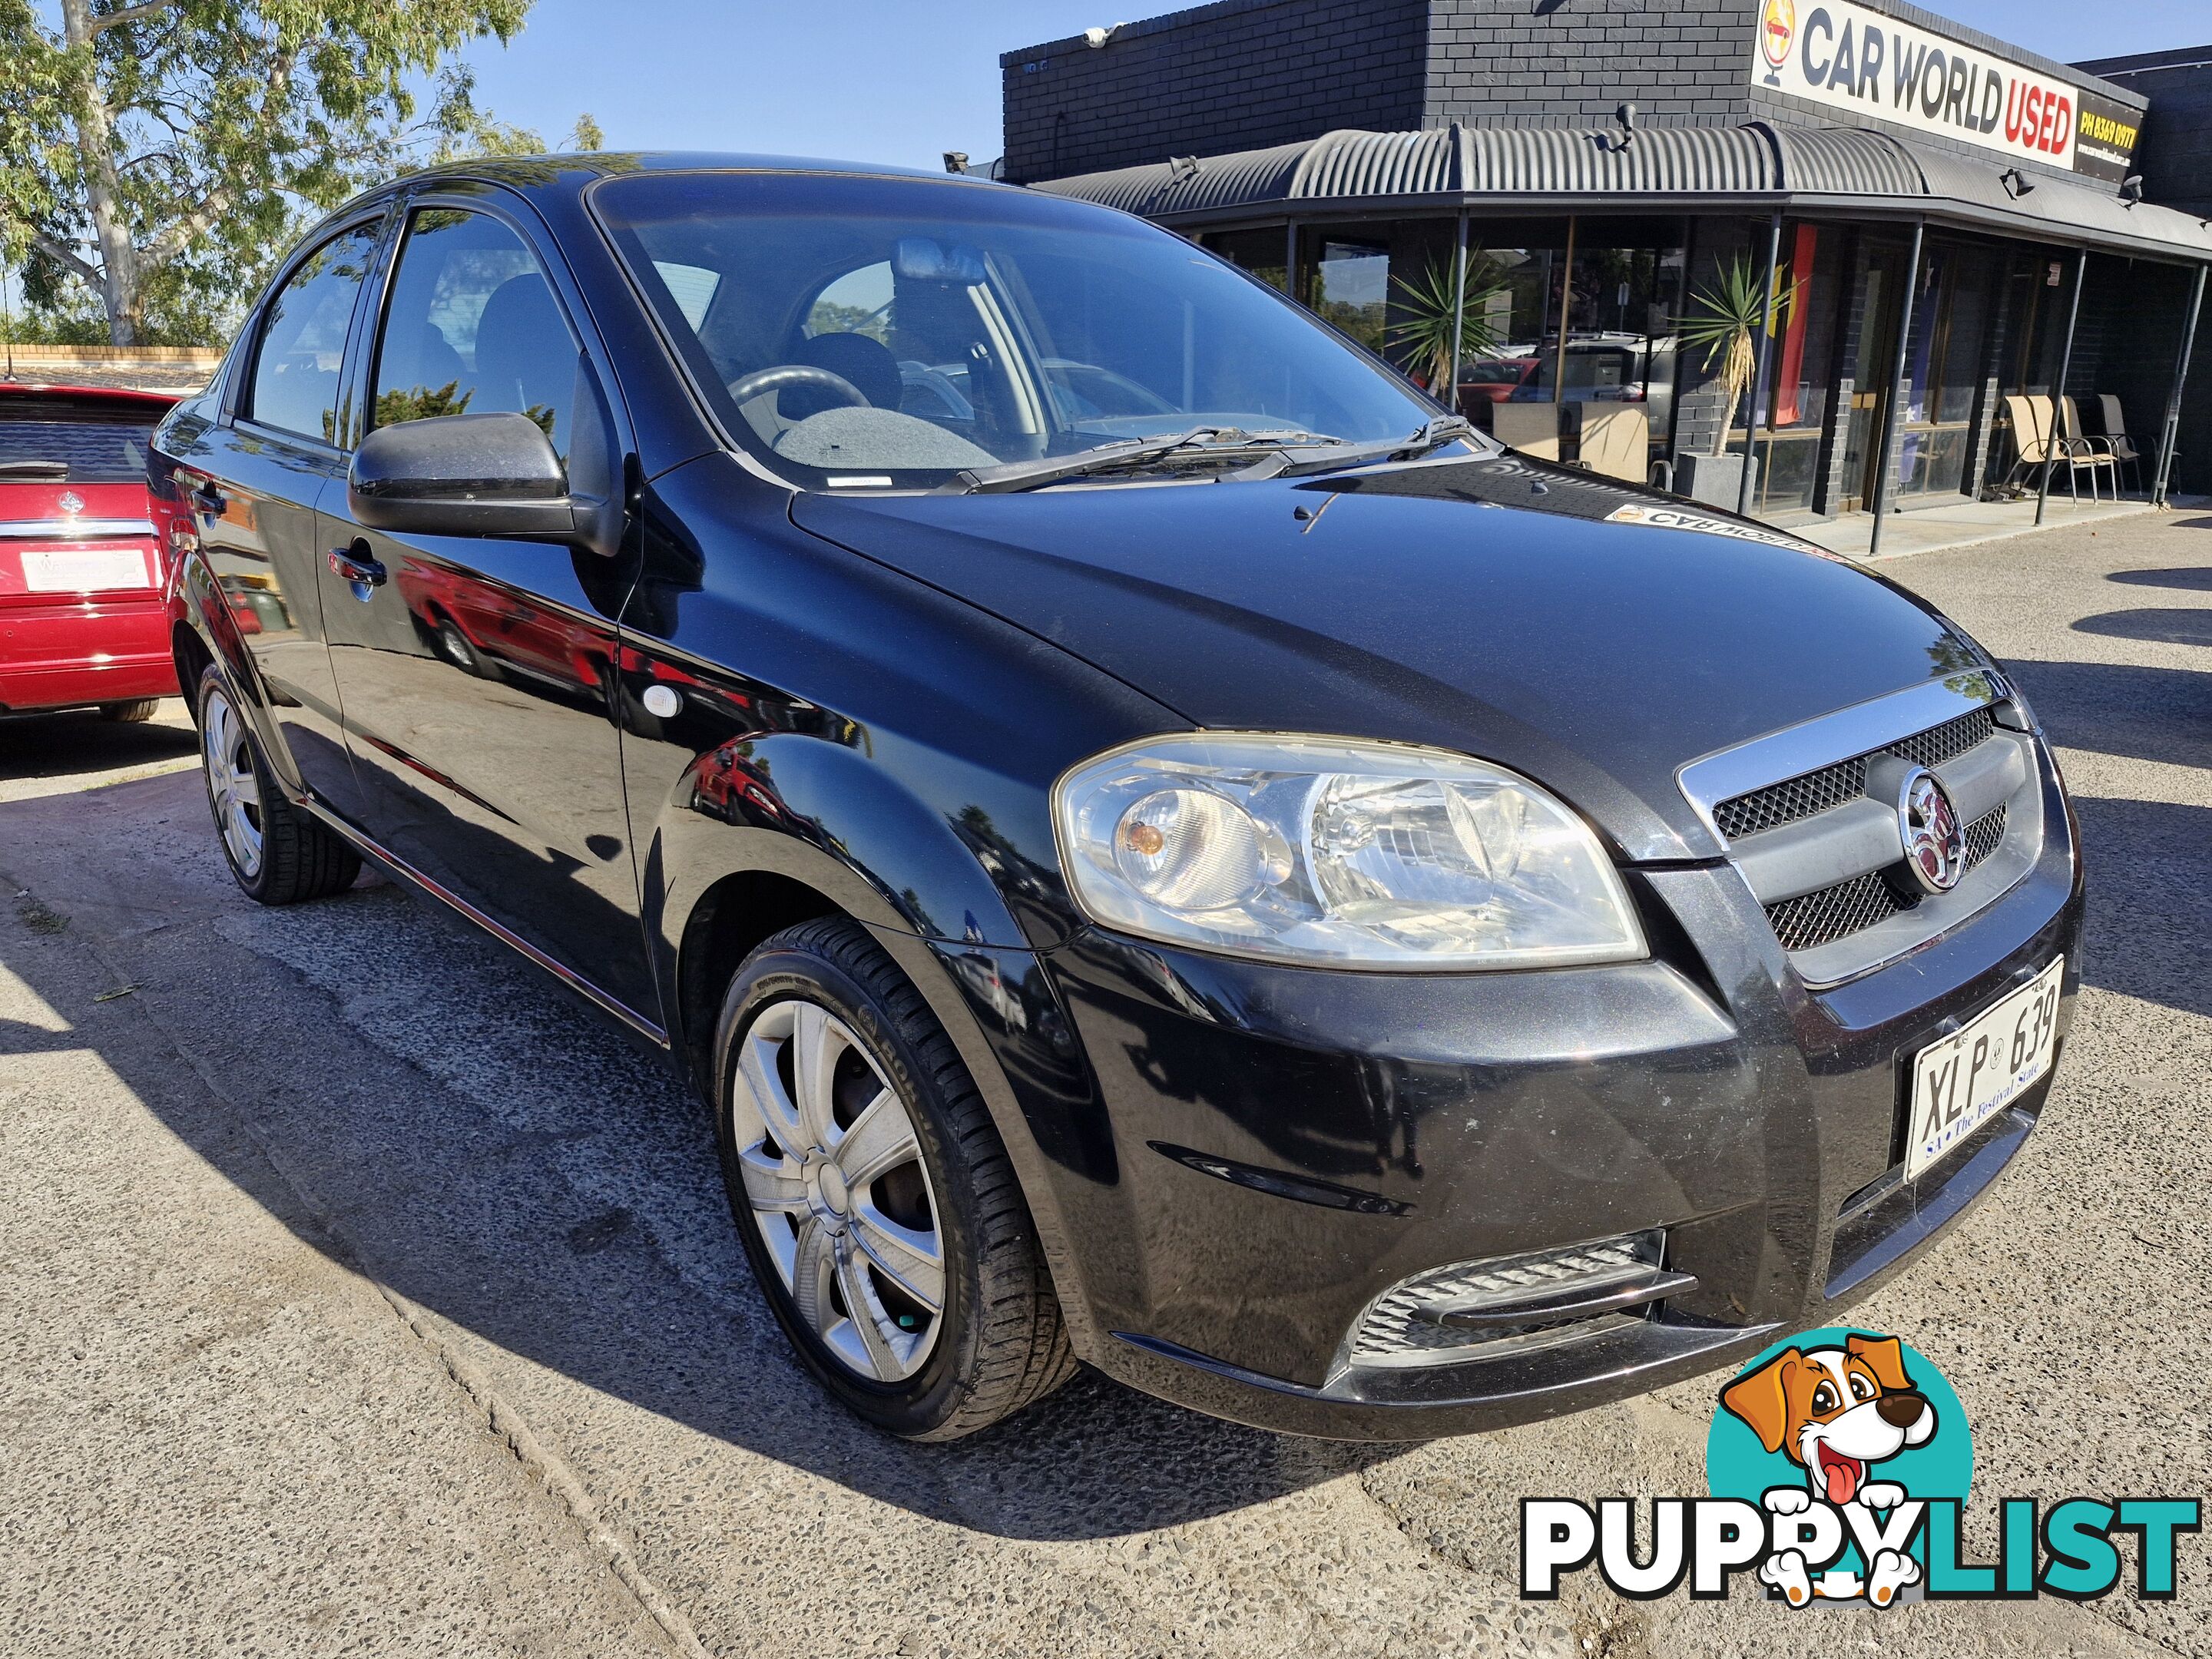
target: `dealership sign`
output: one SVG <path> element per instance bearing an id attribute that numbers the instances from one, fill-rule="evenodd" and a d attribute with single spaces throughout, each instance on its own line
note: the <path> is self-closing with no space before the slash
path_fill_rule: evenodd
<path id="1" fill-rule="evenodd" d="M 1752 84 L 1922 132 L 1939 134 L 2017 158 L 2039 161 L 2118 182 L 2127 175 L 2141 120 L 2141 112 L 2067 82 L 1844 0 L 1765 0 L 1751 61 Z"/>

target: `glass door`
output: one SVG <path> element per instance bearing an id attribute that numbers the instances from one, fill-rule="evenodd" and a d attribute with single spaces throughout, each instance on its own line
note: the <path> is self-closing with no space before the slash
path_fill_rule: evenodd
<path id="1" fill-rule="evenodd" d="M 1896 354 L 1899 297 L 1903 286 L 1906 249 L 1893 246 L 1879 246 L 1870 251 L 1865 277 L 1864 325 L 1861 335 L 1845 446 L 1844 495 L 1839 505 L 1845 513 L 1869 509 L 1880 453 L 1880 434 L 1888 400 L 1888 386 Z"/>

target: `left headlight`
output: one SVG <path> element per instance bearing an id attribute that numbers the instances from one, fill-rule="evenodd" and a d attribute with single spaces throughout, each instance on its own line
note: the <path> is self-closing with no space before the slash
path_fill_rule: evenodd
<path id="1" fill-rule="evenodd" d="M 1345 967 L 1416 969 L 1535 967 L 1638 959 L 1647 953 L 1640 926 L 1620 876 L 1588 826 L 1565 805 L 1531 781 L 1497 766 L 1433 749 L 1316 737 L 1200 732 L 1161 736 L 1106 753 L 1069 771 L 1054 787 L 1052 807 L 1062 861 L 1076 903 L 1097 923 L 1143 937 L 1243 956 Z"/>

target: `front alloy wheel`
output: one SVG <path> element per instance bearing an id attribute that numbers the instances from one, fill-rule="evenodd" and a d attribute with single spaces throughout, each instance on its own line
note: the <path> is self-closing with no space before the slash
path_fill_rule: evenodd
<path id="1" fill-rule="evenodd" d="M 914 1440 L 949 1441 L 988 1426 L 1053 1390 L 1075 1370 L 1043 1255 L 1003 1142 L 955 1047 L 911 981 L 863 927 L 840 916 L 797 924 L 765 941 L 745 959 L 726 992 L 717 1030 L 714 1079 L 720 1147 L 729 1200 L 757 1281 L 799 1356 L 842 1404 L 881 1428 Z"/>
<path id="2" fill-rule="evenodd" d="M 800 1319 L 838 1360 L 864 1379 L 895 1384 L 921 1369 L 937 1340 L 945 1304 L 945 1265 L 934 1196 L 912 1121 L 896 1092 L 845 1022 L 815 1002 L 793 998 L 769 1005 L 742 1037 L 731 1106 L 744 1194 L 769 1258 Z"/>

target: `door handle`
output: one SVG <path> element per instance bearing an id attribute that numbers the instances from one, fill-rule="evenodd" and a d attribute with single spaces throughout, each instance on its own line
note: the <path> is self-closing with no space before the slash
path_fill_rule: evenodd
<path id="1" fill-rule="evenodd" d="M 366 543 L 357 541 L 346 549 L 332 549 L 328 555 L 328 565 L 334 574 L 351 586 L 356 597 L 365 601 L 371 597 L 369 590 L 386 582 L 388 574 L 385 564 L 368 556 Z"/>

